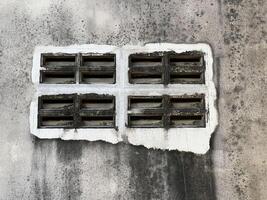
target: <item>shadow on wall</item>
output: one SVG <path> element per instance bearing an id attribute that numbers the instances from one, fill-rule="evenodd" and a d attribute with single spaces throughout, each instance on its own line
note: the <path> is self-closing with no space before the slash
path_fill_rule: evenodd
<path id="1" fill-rule="evenodd" d="M 80 199 L 81 195 L 89 190 L 91 195 L 102 190 L 101 181 L 104 185 L 107 180 L 102 180 L 103 172 L 108 174 L 103 176 L 109 177 L 111 173 L 115 174 L 119 191 L 115 194 L 110 194 L 110 199 L 126 199 L 147 200 L 151 199 L 190 200 L 216 200 L 215 195 L 213 169 L 210 152 L 204 155 L 196 155 L 191 153 L 172 151 L 150 150 L 140 146 L 135 146 L 127 144 L 120 144 L 114 145 L 103 142 L 73 141 L 51 140 L 41 140 L 34 137 L 34 150 L 32 164 L 32 173 L 31 177 L 34 196 L 34 199 Z M 130 173 L 124 174 L 126 170 Z M 82 181 L 87 184 L 81 184 Z M 93 181 L 90 177 L 94 177 Z"/>

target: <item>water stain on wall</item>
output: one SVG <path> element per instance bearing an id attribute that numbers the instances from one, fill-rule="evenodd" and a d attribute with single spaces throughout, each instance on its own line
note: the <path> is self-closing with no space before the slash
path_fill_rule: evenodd
<path id="1" fill-rule="evenodd" d="M 134 187 L 133 199 L 166 199 L 189 200 L 203 199 L 208 200 L 216 200 L 215 194 L 211 156 L 210 152 L 204 155 L 198 155 L 191 153 L 172 151 L 168 151 L 148 150 L 142 147 L 131 147 L 130 163 L 131 170 L 132 174 L 130 182 L 130 187 Z"/>
<path id="2" fill-rule="evenodd" d="M 83 141 L 79 141 L 71 142 L 73 141 L 51 140 L 41 140 L 35 137 L 34 138 L 34 151 L 32 161 L 32 172 L 31 174 L 32 184 L 35 194 L 35 199 L 79 199 L 80 195 L 81 195 L 80 178 L 82 171 L 80 167 L 80 159 L 82 155 Z"/>

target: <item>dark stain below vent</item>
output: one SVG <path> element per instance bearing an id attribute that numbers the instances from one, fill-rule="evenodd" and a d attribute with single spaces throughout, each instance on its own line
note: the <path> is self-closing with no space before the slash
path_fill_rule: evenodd
<path id="1" fill-rule="evenodd" d="M 130 162 L 131 172 L 130 189 L 132 192 L 132 198 L 130 199 L 137 200 L 141 199 L 144 200 L 158 199 L 183 200 L 216 200 L 214 185 L 214 179 L 210 152 L 205 155 L 197 155 L 190 153 L 171 151 L 149 150 L 142 147 L 130 147 Z"/>
<path id="2" fill-rule="evenodd" d="M 204 155 L 197 155 L 192 153 L 173 151 L 150 150 L 140 146 L 134 146 L 126 144 L 120 144 L 114 145 L 103 142 L 71 141 L 51 140 L 41 140 L 35 137 L 33 137 L 34 149 L 32 160 L 31 182 L 35 200 L 44 199 L 48 200 L 57 199 L 63 200 L 70 199 L 80 199 L 83 192 L 90 192 L 90 198 L 94 199 L 96 193 L 101 187 L 93 182 L 89 182 L 92 174 L 96 178 L 95 182 L 101 183 L 103 174 L 110 175 L 110 170 L 117 175 L 117 182 L 120 194 L 109 194 L 110 199 L 122 199 L 141 200 L 163 199 L 170 200 L 216 200 L 214 182 L 214 174 L 211 156 L 210 152 Z M 97 152 L 93 159 L 96 160 L 107 160 L 110 162 L 84 162 L 91 159 L 88 155 L 93 152 Z M 101 166 L 98 171 L 99 176 L 95 175 L 95 170 L 90 169 Z M 129 184 L 125 184 L 125 177 L 130 177 Z M 88 186 L 83 184 L 88 183 Z"/>

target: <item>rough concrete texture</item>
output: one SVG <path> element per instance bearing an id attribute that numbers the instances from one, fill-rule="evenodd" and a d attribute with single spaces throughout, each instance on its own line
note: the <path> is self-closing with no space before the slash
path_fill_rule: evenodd
<path id="1" fill-rule="evenodd" d="M 0 123 L 1 130 L 0 138 L 0 199 L 140 199 L 231 200 L 267 200 L 267 166 L 266 103 L 267 95 L 266 72 L 267 56 L 266 39 L 266 20 L 267 6 L 265 0 L 187 0 L 157 0 L 153 1 L 141 0 L 136 1 L 124 0 L 109 1 L 99 0 L 62 0 L 56 1 L 38 0 L 1 0 L 0 5 Z M 119 45 L 163 42 L 184 43 L 207 42 L 212 46 L 215 58 L 214 68 L 217 78 L 219 125 L 211 141 L 212 149 L 204 156 L 174 151 L 156 151 L 124 144 L 114 145 L 101 142 L 89 142 L 50 140 L 40 140 L 33 138 L 29 132 L 29 107 L 34 90 L 30 78 L 34 46 L 40 45 L 65 45 L 90 43 Z"/>

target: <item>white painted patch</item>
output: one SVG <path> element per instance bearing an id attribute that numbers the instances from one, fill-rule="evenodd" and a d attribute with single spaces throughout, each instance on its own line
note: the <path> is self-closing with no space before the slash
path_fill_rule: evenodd
<path id="1" fill-rule="evenodd" d="M 36 88 L 36 93 L 31 105 L 30 120 L 31 133 L 40 138 L 60 138 L 64 140 L 86 140 L 93 141 L 102 140 L 114 144 L 123 141 L 123 138 L 128 138 L 128 142 L 134 145 L 142 145 L 149 148 L 172 150 L 189 151 L 200 154 L 206 153 L 209 149 L 209 140 L 218 123 L 217 112 L 215 107 L 216 93 L 215 86 L 213 82 L 213 62 L 211 49 L 209 45 L 201 43 L 197 44 L 176 44 L 162 43 L 160 44 L 148 44 L 144 46 L 129 46 L 119 47 L 104 45 L 85 45 L 62 47 L 57 47 L 49 46 L 36 48 L 34 53 L 32 75 L 32 80 Z M 110 94 L 116 96 L 116 124 L 119 130 L 110 129 L 37 129 L 37 114 L 38 96 L 53 94 L 69 94 L 75 93 L 83 94 L 87 93 Z M 127 95 L 160 95 L 164 94 L 175 95 L 186 94 L 205 93 L 206 108 L 208 109 L 208 114 L 206 117 L 206 128 L 172 128 L 168 130 L 161 128 L 156 128 L 152 129 L 146 128 L 128 128 L 124 125 L 127 121 Z M 133 53 L 146 53 L 158 51 L 173 51 L 179 53 L 194 50 L 204 52 L 204 57 L 206 65 L 205 78 L 205 84 L 172 84 L 165 88 L 163 85 L 153 84 L 132 85 L 128 83 L 128 56 Z M 116 84 L 63 84 L 59 85 L 53 84 L 39 84 L 40 60 L 41 53 L 116 53 Z"/>

